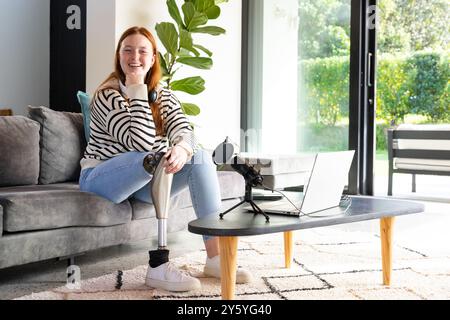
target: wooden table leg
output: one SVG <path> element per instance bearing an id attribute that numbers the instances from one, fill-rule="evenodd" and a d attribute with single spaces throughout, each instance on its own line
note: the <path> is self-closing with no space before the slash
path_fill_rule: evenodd
<path id="1" fill-rule="evenodd" d="M 238 237 L 219 237 L 220 256 L 221 272 L 221 291 L 223 300 L 233 300 L 235 292 L 236 276 L 237 264 L 236 266 L 237 251 Z"/>
<path id="2" fill-rule="evenodd" d="M 286 231 L 288 232 L 284 232 L 284 239 L 285 259 L 285 268 L 289 269 L 291 266 L 292 259 L 293 241 L 293 232 L 291 231 Z"/>
<path id="3" fill-rule="evenodd" d="M 381 242 L 382 260 L 383 280 L 383 284 L 389 286 L 391 282 L 392 260 L 392 230 L 394 221 L 394 217 L 385 217 L 380 219 L 380 234 Z"/>

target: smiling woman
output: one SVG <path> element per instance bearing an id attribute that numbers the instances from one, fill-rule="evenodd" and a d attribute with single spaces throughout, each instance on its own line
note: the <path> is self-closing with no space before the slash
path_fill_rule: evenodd
<path id="1" fill-rule="evenodd" d="M 159 63 L 156 50 L 146 36 L 138 34 L 130 36 L 123 41 L 120 51 L 120 63 L 121 67 L 128 75 L 127 81 L 132 81 L 129 83 L 124 85 L 129 85 L 137 83 L 147 82 L 145 78 L 147 74 L 151 74 L 150 70 L 156 61 L 159 66 Z M 157 93 L 154 88 L 149 91 L 149 101 L 152 103 L 156 102 L 157 97 Z M 157 114 L 159 114 L 159 110 L 152 110 Z M 158 129 L 160 124 L 156 123 Z"/>
<path id="2" fill-rule="evenodd" d="M 148 39 L 148 38 L 140 34 L 133 34 L 126 38 L 122 43 L 120 51 L 120 64 L 122 69 L 127 76 L 125 84 L 126 86 L 145 82 L 145 77 L 155 62 L 156 56 L 152 43 Z"/>
<path id="3" fill-rule="evenodd" d="M 119 39 L 115 55 L 115 69 L 100 86 L 94 95 L 91 107 L 90 138 L 81 163 L 80 190 L 94 193 L 115 203 L 120 203 L 131 198 L 155 205 L 158 224 L 158 249 L 149 252 L 150 260 L 145 283 L 154 288 L 160 288 L 170 291 L 187 291 L 201 288 L 199 280 L 180 271 L 169 262 L 169 251 L 166 247 L 167 210 L 161 209 L 162 203 L 166 203 L 165 208 L 169 208 L 170 197 L 176 195 L 185 189 L 189 188 L 195 212 L 198 218 L 214 215 L 220 210 L 220 190 L 215 167 L 210 156 L 206 151 L 200 150 L 191 126 L 181 109 L 178 99 L 171 91 L 160 86 L 161 73 L 157 52 L 157 45 L 153 36 L 148 30 L 142 27 L 133 27 L 126 30 Z M 208 257 L 204 269 L 205 274 L 220 278 L 219 244 L 217 238 L 204 236 L 205 246 Z M 238 270 L 236 274 L 238 281 L 247 283 L 250 279 L 250 274 L 245 270 Z M 152 92 L 156 92 L 156 99 L 152 98 Z M 171 182 L 160 183 L 164 179 Z"/>

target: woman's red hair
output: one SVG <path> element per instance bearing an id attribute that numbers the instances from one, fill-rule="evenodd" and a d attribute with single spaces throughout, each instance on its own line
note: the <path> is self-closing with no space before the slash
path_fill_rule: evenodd
<path id="1" fill-rule="evenodd" d="M 124 85 L 126 82 L 126 77 L 120 65 L 120 51 L 123 41 L 129 36 L 139 34 L 144 36 L 152 43 L 154 58 L 154 64 L 144 80 L 149 92 L 156 89 L 161 79 L 161 70 L 158 51 L 157 48 L 157 44 L 151 32 L 147 29 L 143 27 L 139 27 L 135 26 L 128 29 L 122 34 L 116 47 L 114 66 L 115 64 L 115 69 L 102 84 L 102 85 L 114 79 L 119 79 Z M 151 107 L 155 125 L 157 134 L 162 135 L 164 134 L 163 121 L 162 121 L 159 102 L 151 103 Z"/>

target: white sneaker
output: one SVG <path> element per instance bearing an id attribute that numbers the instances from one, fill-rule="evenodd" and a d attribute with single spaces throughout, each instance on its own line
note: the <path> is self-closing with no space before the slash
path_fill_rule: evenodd
<path id="1" fill-rule="evenodd" d="M 168 291 L 179 292 L 194 290 L 201 288 L 201 284 L 199 280 L 178 269 L 174 265 L 169 262 L 167 262 L 155 268 L 149 266 L 147 272 L 145 283 L 148 287 L 163 289 Z"/>
<path id="2" fill-rule="evenodd" d="M 219 254 L 218 256 L 211 258 L 207 258 L 204 268 L 204 274 L 207 276 L 218 278 L 220 279 L 221 277 L 220 258 Z M 252 276 L 250 272 L 244 268 L 238 267 L 236 273 L 236 283 L 241 284 L 248 283 L 252 281 Z"/>

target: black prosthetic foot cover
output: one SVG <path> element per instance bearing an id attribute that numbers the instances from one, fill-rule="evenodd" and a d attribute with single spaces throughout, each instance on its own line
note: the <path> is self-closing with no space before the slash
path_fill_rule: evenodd
<path id="1" fill-rule="evenodd" d="M 150 267 L 155 268 L 169 261 L 169 250 L 165 250 L 159 249 L 157 250 L 149 251 L 149 256 L 150 258 L 149 263 Z"/>

